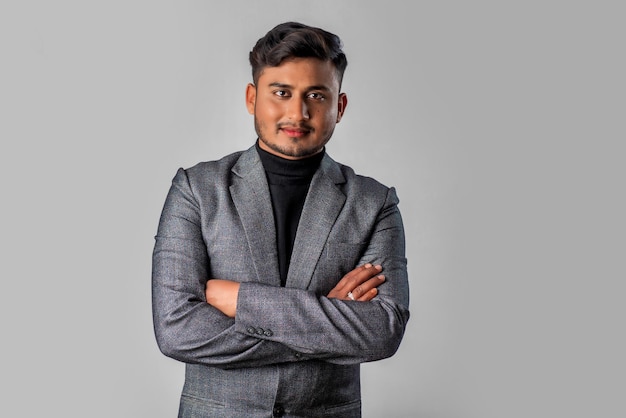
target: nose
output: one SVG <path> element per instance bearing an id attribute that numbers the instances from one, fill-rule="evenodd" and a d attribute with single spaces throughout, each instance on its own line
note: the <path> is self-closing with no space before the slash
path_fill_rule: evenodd
<path id="1" fill-rule="evenodd" d="M 294 98 L 289 101 L 288 108 L 288 116 L 290 120 L 299 121 L 307 119 L 310 117 L 306 100 L 299 98 Z"/>

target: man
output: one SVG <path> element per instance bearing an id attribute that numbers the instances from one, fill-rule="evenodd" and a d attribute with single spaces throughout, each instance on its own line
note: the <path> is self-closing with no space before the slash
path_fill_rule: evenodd
<path id="1" fill-rule="evenodd" d="M 180 417 L 361 417 L 360 363 L 386 358 L 397 352 L 408 318 L 408 288 L 403 229 L 395 191 L 332 160 L 325 152 L 325 146 L 346 109 L 347 97 L 339 91 L 347 62 L 338 37 L 323 30 L 292 22 L 278 25 L 257 42 L 250 54 L 253 78 L 246 91 L 246 106 L 254 118 L 258 141 L 250 149 L 177 172 L 163 208 L 153 256 L 153 311 L 156 337 L 162 353 L 186 363 L 186 375 L 179 411 Z"/>

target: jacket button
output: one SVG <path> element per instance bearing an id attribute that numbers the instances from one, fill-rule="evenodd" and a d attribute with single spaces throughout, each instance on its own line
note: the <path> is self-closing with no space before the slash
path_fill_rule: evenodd
<path id="1" fill-rule="evenodd" d="M 273 417 L 282 417 L 284 414 L 284 409 L 281 405 L 277 404 L 276 404 L 273 409 Z"/>
<path id="2" fill-rule="evenodd" d="M 256 329 L 256 333 L 259 335 L 263 335 L 264 333 L 264 329 L 259 327 L 259 328 Z"/>
<path id="3" fill-rule="evenodd" d="M 247 332 L 251 334 L 256 334 L 256 329 L 254 327 L 250 326 L 248 327 L 247 328 Z"/>
<path id="4" fill-rule="evenodd" d="M 266 329 L 264 332 L 264 335 L 268 337 L 270 337 L 274 334 L 273 333 L 270 329 Z"/>

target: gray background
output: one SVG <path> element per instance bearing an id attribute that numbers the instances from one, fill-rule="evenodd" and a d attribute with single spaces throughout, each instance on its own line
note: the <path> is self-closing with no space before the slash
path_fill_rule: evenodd
<path id="1" fill-rule="evenodd" d="M 7 417 L 174 417 L 183 378 L 183 366 L 159 354 L 152 333 L 150 306 L 150 258 L 160 210 L 176 169 L 249 147 L 254 141 L 253 123 L 244 106 L 244 88 L 250 78 L 247 55 L 254 42 L 275 24 L 289 19 L 322 26 L 342 36 L 349 61 L 344 87 L 351 102 L 327 150 L 335 159 L 398 189 L 407 232 L 412 315 L 403 344 L 394 358 L 363 366 L 364 417 L 488 418 L 625 416 L 624 307 L 625 209 L 624 182 L 625 101 L 624 10 L 618 1 L 255 1 L 3 1 L 0 6 L 1 264 L 0 416 Z"/>

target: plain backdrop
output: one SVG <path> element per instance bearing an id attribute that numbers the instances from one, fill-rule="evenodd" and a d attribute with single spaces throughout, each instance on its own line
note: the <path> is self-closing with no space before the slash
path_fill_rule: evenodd
<path id="1" fill-rule="evenodd" d="M 244 90 L 251 77 L 247 56 L 255 41 L 276 24 L 292 19 L 325 28 L 341 36 L 349 62 L 343 87 L 349 98 L 347 111 L 327 149 L 333 158 L 398 190 L 407 236 L 412 314 L 403 343 L 395 357 L 362 366 L 364 418 L 493 418 L 626 416 L 624 308 L 626 243 L 625 155 L 626 75 L 624 7 L 620 1 L 361 1 L 357 0 L 273 1 L 3 1 L 0 6 L 0 245 L 0 417 L 174 418 L 185 367 L 158 352 L 152 329 L 150 292 L 151 254 L 160 212 L 175 169 L 250 147 L 254 141 L 253 120 L 244 107 Z"/>

